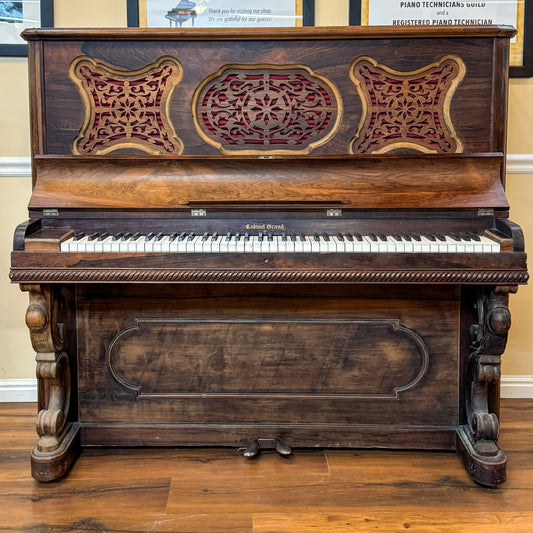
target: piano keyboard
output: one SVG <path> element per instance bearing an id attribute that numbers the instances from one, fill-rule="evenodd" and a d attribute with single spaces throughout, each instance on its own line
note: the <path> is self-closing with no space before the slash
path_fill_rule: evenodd
<path id="1" fill-rule="evenodd" d="M 387 235 L 380 233 L 361 234 L 357 233 L 276 234 L 270 233 L 206 233 L 200 234 L 183 232 L 170 234 L 158 233 L 119 233 L 111 235 L 107 233 L 77 234 L 61 243 L 61 251 L 65 252 L 176 253 L 496 253 L 500 252 L 500 244 L 486 236 L 467 233 L 429 234 L 420 234 L 406 233 Z"/>

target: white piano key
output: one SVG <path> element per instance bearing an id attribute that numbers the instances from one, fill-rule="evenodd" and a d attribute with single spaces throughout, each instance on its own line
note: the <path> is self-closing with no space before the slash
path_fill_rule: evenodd
<path id="1" fill-rule="evenodd" d="M 85 252 L 89 236 L 86 236 L 76 241 L 75 242 L 75 250 L 73 251 L 80 252 Z"/>
<path id="2" fill-rule="evenodd" d="M 140 236 L 133 240 L 129 239 L 128 242 L 128 252 L 135 252 L 140 253 L 145 251 L 144 247 L 145 239 L 144 235 Z"/>
<path id="3" fill-rule="evenodd" d="M 62 252 L 66 252 L 75 251 L 70 249 L 71 244 L 74 242 L 74 237 L 72 237 L 60 243 L 60 249 Z"/>
<path id="4" fill-rule="evenodd" d="M 483 253 L 499 253 L 500 251 L 500 243 L 497 242 L 485 236 L 480 236 L 482 247 L 483 245 Z"/>
<path id="5" fill-rule="evenodd" d="M 335 247 L 335 252 L 338 253 L 344 253 L 345 251 L 345 242 L 340 240 L 337 236 L 331 236 L 330 239 L 332 243 Z"/>
<path id="6" fill-rule="evenodd" d="M 429 253 L 437 253 L 438 251 L 438 245 L 436 240 L 434 241 L 422 235 L 421 239 L 425 246 L 424 245 L 423 251 Z"/>

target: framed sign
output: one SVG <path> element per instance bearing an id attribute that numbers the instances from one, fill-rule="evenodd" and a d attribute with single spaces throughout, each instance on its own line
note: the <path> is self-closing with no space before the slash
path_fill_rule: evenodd
<path id="1" fill-rule="evenodd" d="M 27 56 L 27 46 L 20 35 L 24 29 L 32 27 L 49 27 L 53 26 L 53 0 L 23 0 L 19 1 L 0 1 L 0 56 Z"/>
<path id="2" fill-rule="evenodd" d="M 486 0 L 482 2 L 465 2 L 461 0 L 453 0 L 438 2 L 399 0 L 350 0 L 349 25 L 392 25 L 405 26 L 428 25 L 496 25 L 501 24 L 514 26 L 518 31 L 517 37 L 511 42 L 510 57 L 510 75 L 516 77 L 533 76 L 533 0 Z"/>
<path id="3" fill-rule="evenodd" d="M 220 28 L 257 27 L 314 26 L 314 0 L 180 0 L 127 0 L 128 20 L 128 27 L 182 27 Z"/>

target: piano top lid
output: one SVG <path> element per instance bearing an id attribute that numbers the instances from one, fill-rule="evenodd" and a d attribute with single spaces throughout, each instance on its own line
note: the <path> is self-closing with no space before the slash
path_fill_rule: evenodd
<path id="1" fill-rule="evenodd" d="M 392 155 L 279 157 L 175 156 L 158 157 L 140 156 L 34 156 L 36 180 L 29 206 L 30 210 L 50 209 L 131 210 L 176 210 L 207 206 L 220 209 L 238 209 L 246 205 L 261 209 L 315 209 L 319 206 L 339 207 L 360 210 L 453 210 L 465 211 L 486 208 L 506 210 L 508 206 L 501 179 L 504 159 L 501 153 L 484 154 Z"/>
<path id="2" fill-rule="evenodd" d="M 511 38 L 518 32 L 511 26 L 499 25 L 475 26 L 418 26 L 414 27 L 396 26 L 305 27 L 289 28 L 217 28 L 118 28 L 114 29 L 104 28 L 80 29 L 46 28 L 35 28 L 23 30 L 22 36 L 26 41 L 39 40 L 118 40 L 122 41 L 165 40 L 295 40 L 315 39 L 320 40 L 349 39 L 366 39 L 439 38 L 502 37 Z"/>

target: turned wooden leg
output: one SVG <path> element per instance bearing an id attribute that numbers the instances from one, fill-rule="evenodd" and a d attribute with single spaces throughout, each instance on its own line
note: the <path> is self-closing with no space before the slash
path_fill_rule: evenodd
<path id="1" fill-rule="evenodd" d="M 38 410 L 36 429 L 40 438 L 32 453 L 32 476 L 39 481 L 49 481 L 63 476 L 79 453 L 79 425 L 68 420 L 71 391 L 71 381 L 69 359 L 64 350 L 63 325 L 59 320 L 61 313 L 61 299 L 59 291 L 55 286 L 45 285 L 22 285 L 21 289 L 29 292 L 30 301 L 26 314 L 26 323 L 29 329 L 33 347 L 36 352 L 36 372 L 38 383 Z"/>
<path id="2" fill-rule="evenodd" d="M 516 287 L 503 286 L 482 289 L 477 300 L 478 323 L 471 328 L 472 351 L 470 355 L 466 372 L 466 396 L 467 424 L 459 428 L 457 434 L 457 449 L 464 462 L 467 469 L 473 480 L 480 484 L 493 487 L 503 483 L 506 478 L 506 456 L 497 444 L 499 432 L 499 391 L 501 356 L 506 346 L 507 334 L 511 324 L 511 318 L 508 306 L 508 296 L 510 292 L 516 292 Z"/>

